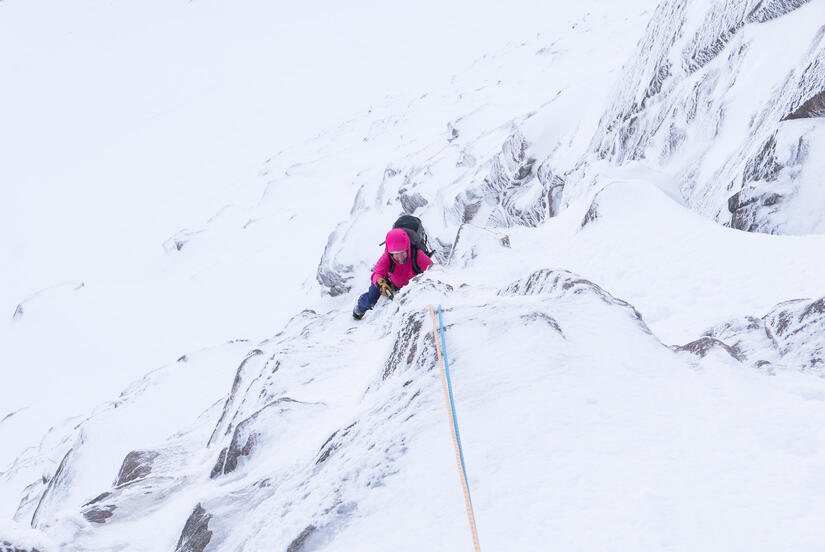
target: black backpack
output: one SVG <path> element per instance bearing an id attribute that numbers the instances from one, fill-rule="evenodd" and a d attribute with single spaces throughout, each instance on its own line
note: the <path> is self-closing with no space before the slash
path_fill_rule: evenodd
<path id="1" fill-rule="evenodd" d="M 417 260 L 417 254 L 418 250 L 422 251 L 430 258 L 435 251 L 429 249 L 427 234 L 420 219 L 411 215 L 401 215 L 393 225 L 393 229 L 403 228 L 410 238 L 411 248 L 411 257 L 412 267 L 415 274 L 419 274 L 423 272 L 418 265 Z M 397 265 L 390 255 L 390 266 L 387 273 L 392 273 Z"/>

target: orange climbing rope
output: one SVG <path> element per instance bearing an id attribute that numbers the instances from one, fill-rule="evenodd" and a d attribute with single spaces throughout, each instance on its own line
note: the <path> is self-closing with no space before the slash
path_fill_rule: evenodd
<path id="1" fill-rule="evenodd" d="M 433 333 L 439 362 L 441 369 L 442 380 L 448 412 L 451 418 L 451 429 L 465 500 L 475 551 L 480 552 L 480 548 L 478 536 L 468 482 L 458 426 L 456 412 L 452 392 L 452 387 L 449 372 L 449 365 L 446 358 L 444 336 L 440 304 L 438 308 L 438 322 L 433 305 L 429 305 L 434 328 Z"/>

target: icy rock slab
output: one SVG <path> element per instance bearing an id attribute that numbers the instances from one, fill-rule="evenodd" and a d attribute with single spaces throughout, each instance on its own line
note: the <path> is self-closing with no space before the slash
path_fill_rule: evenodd
<path id="1" fill-rule="evenodd" d="M 133 451 L 127 454 L 119 471 L 115 484 L 115 486 L 120 486 L 148 476 L 151 473 L 154 460 L 158 457 L 158 453 L 153 451 Z"/>
<path id="2" fill-rule="evenodd" d="M 199 503 L 186 522 L 174 552 L 202 552 L 209 543 L 212 537 L 212 532 L 207 528 L 212 517 Z"/>

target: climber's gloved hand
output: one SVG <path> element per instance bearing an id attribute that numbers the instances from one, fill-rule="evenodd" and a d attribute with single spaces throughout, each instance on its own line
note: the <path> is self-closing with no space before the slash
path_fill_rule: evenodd
<path id="1" fill-rule="evenodd" d="M 394 293 L 396 290 L 395 286 L 390 282 L 383 278 L 379 278 L 376 282 L 377 287 L 381 290 L 381 295 L 388 298 L 392 300 L 394 297 Z"/>

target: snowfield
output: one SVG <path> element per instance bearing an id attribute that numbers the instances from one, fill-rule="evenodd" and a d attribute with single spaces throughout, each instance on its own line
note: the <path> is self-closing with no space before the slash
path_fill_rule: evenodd
<path id="1" fill-rule="evenodd" d="M 825 538 L 825 272 L 822 199 L 821 24 L 825 2 L 726 0 L 553 3 L 421 5 L 414 10 L 363 3 L 304 11 L 255 0 L 233 3 L 149 2 L 138 6 L 6 0 L 0 6 L 1 67 L 12 83 L 0 92 L 0 147 L 9 157 L 0 167 L 4 203 L 0 306 L 8 316 L 0 328 L 0 551 L 452 551 L 473 549 L 439 372 L 429 305 L 441 305 L 457 415 L 482 550 L 820 550 Z M 437 265 L 356 322 L 350 315 L 393 220 L 404 212 L 423 218 Z M 784 56 L 767 45 L 778 36 L 789 37 Z"/>

